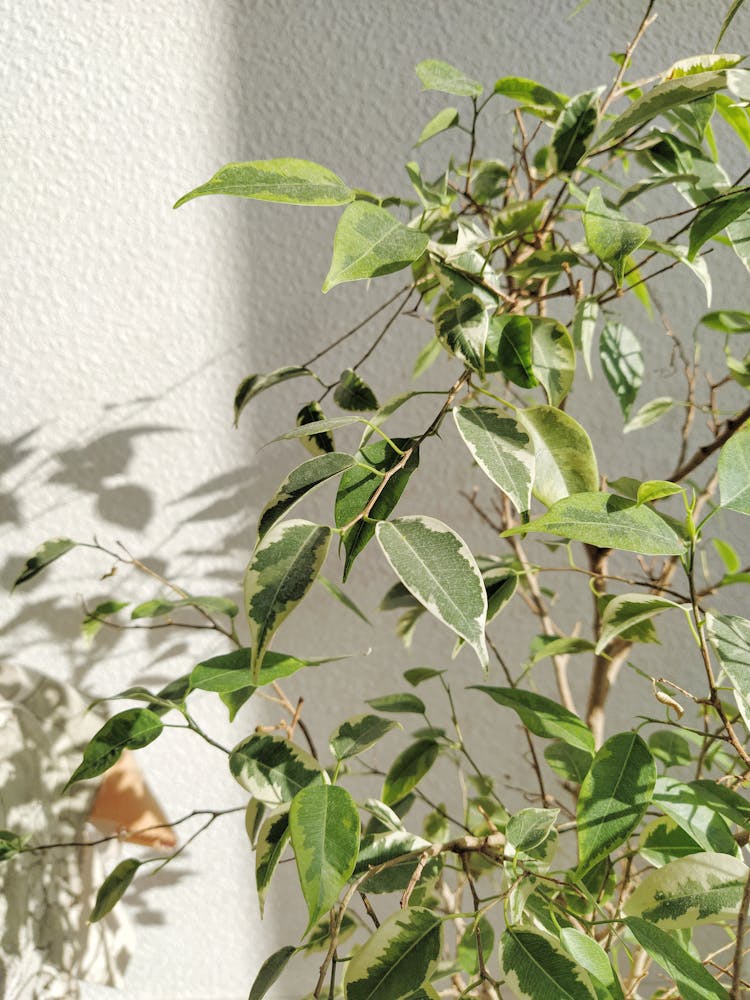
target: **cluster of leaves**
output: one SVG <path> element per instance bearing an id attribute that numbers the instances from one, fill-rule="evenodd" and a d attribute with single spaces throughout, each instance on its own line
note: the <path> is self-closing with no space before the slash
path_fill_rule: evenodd
<path id="1" fill-rule="evenodd" d="M 251 989 L 251 1000 L 265 996 L 295 953 L 324 952 L 313 996 L 380 999 L 514 996 L 536 1000 L 615 1000 L 637 996 L 652 966 L 661 997 L 737 1000 L 747 986 L 742 968 L 750 876 L 742 851 L 750 836 L 750 803 L 741 790 L 750 777 L 750 620 L 703 608 L 708 598 L 750 579 L 731 543 L 713 538 L 724 572 L 701 581 L 708 522 L 722 510 L 734 532 L 750 508 L 750 353 L 735 358 L 729 344 L 750 331 L 750 314 L 725 308 L 702 315 L 692 334 L 726 337 L 727 373 L 698 397 L 696 357 L 672 334 L 685 366 L 686 398 L 658 397 L 632 412 L 645 368 L 641 343 L 613 309 L 629 288 L 649 310 L 651 280 L 674 266 L 691 270 L 711 297 L 707 251 L 724 243 L 749 270 L 750 190 L 721 170 L 713 124 L 718 119 L 750 147 L 750 75 L 736 55 L 706 55 L 678 62 L 646 88 L 625 82 L 633 46 L 621 57 L 613 84 L 570 97 L 529 79 L 504 77 L 489 91 L 449 64 L 427 59 L 416 68 L 423 86 L 464 103 L 439 110 L 419 136 L 419 145 L 448 130 L 467 135 L 468 156 L 428 182 L 415 161 L 406 167 L 417 200 L 379 196 L 348 185 L 326 167 L 295 158 L 231 164 L 177 203 L 213 193 L 308 206 L 343 206 L 324 288 L 410 269 L 410 281 L 369 318 L 397 305 L 365 356 L 327 386 L 306 363 L 246 377 L 235 395 L 235 417 L 260 393 L 290 379 L 315 378 L 324 388 L 280 438 L 299 440 L 313 456 L 290 472 L 263 509 L 244 582 L 243 614 L 230 600 L 186 595 L 145 602 L 130 613 L 134 619 L 197 613 L 236 647 L 199 664 L 158 693 L 137 687 L 117 696 L 147 703 L 114 715 L 91 741 L 71 782 L 102 774 L 126 748 L 142 748 L 161 734 L 168 711 L 207 740 L 187 706 L 194 690 L 215 692 L 233 715 L 256 691 L 324 661 L 270 651 L 276 632 L 318 580 L 359 615 L 347 593 L 320 575 L 334 534 L 343 544 L 343 580 L 373 538 L 397 578 L 381 607 L 400 610 L 399 631 L 408 646 L 420 616 L 431 615 L 474 651 L 484 672 L 503 670 L 504 684 L 475 683 L 476 698 L 490 698 L 503 720 L 521 723 L 538 789 L 528 808 L 509 812 L 498 775 L 482 772 L 462 734 L 447 670 L 423 666 L 404 673 L 408 686 L 437 685 L 444 694 L 451 730 L 434 725 L 413 689 L 373 699 L 367 713 L 340 722 L 330 734 L 325 762 L 295 709 L 285 732 L 254 732 L 226 751 L 230 771 L 250 796 L 246 817 L 262 910 L 278 862 L 291 851 L 309 916 L 301 944 L 288 944 L 268 958 Z M 419 466 L 420 446 L 451 422 L 496 497 L 491 513 L 480 510 L 502 552 L 475 556 L 454 528 L 430 516 L 393 516 Z M 629 432 L 643 430 L 674 408 L 683 412 L 675 466 L 659 480 L 602 479 L 589 433 L 564 407 L 576 381 L 591 378 L 596 338 L 602 365 Z M 634 665 L 655 701 L 654 715 L 604 739 L 605 704 L 618 669 L 640 644 L 656 641 L 655 618 L 690 637 L 704 680 L 700 691 L 687 690 L 683 675 L 656 677 Z M 433 333 L 416 358 L 417 377 L 446 352 L 457 366 L 450 388 L 405 391 L 383 404 L 357 371 L 406 308 L 431 322 Z M 548 570 L 576 574 L 593 596 L 589 634 L 567 633 L 553 622 L 541 573 L 524 547 L 534 535 L 551 536 L 565 560 Z M 511 605 L 531 608 L 541 630 L 520 670 L 507 667 L 487 627 Z M 508 101 L 515 125 L 511 160 L 478 158 L 477 122 L 489 102 Z M 375 775 L 367 752 L 401 728 L 391 715 L 420 721 L 384 775 L 377 797 L 362 799 L 351 766 Z M 460 815 L 427 799 L 421 782 L 441 758 L 454 760 L 464 776 Z M 435 417 L 417 437 L 389 433 L 400 409 L 424 394 L 438 396 Z M 289 518 L 289 512 L 319 486 L 338 480 L 332 524 Z M 92 919 L 108 913 L 144 862 L 128 859 L 102 885 Z M 587 710 L 576 711 L 565 670 L 571 656 L 592 659 Z M 18 580 L 23 583 L 77 543 L 57 538 L 32 555 Z M 653 190 L 676 192 L 689 207 L 642 221 Z M 703 923 L 727 927 L 727 948 L 705 955 L 693 930 Z M 538 663 L 552 662 L 559 699 L 540 695 L 528 680 Z M 107 601 L 86 616 L 89 633 L 117 619 L 125 605 Z M 357 449 L 339 451 L 333 438 L 347 427 L 362 430 Z M 17 833 L 0 833 L 3 857 L 28 849 Z M 694 418 L 707 415 L 709 441 L 693 446 Z M 326 417 L 321 405 L 330 391 L 343 416 Z M 394 910 L 382 923 L 372 907 L 376 895 Z M 298 725 L 309 745 L 304 750 L 293 738 Z M 619 552 L 616 575 L 607 561 Z"/>

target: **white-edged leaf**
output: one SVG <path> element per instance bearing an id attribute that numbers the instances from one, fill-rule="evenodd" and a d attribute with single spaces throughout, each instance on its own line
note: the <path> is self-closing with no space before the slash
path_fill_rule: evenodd
<path id="1" fill-rule="evenodd" d="M 639 917 L 656 924 L 666 931 L 682 928 L 691 928 L 698 924 L 735 921 L 750 871 L 742 861 L 727 854 L 704 852 L 675 860 L 646 876 L 625 903 L 624 912 L 625 917 Z"/>
<path id="2" fill-rule="evenodd" d="M 622 1000 L 624 995 L 618 979 L 606 953 L 600 944 L 592 937 L 573 927 L 564 927 L 560 933 L 561 943 L 573 960 L 589 974 L 594 988 L 601 1000 Z"/>
<path id="3" fill-rule="evenodd" d="M 489 316 L 485 306 L 476 295 L 468 294 L 435 315 L 435 329 L 437 338 L 446 349 L 473 370 L 483 374 L 484 368 L 485 346 L 489 330 Z"/>
<path id="4" fill-rule="evenodd" d="M 330 749 L 338 761 L 358 755 L 371 747 L 394 728 L 401 728 L 400 723 L 372 714 L 363 714 L 351 718 L 340 724 L 331 735 L 329 742 Z"/>
<path id="5" fill-rule="evenodd" d="M 629 917 L 625 924 L 641 946 L 668 974 L 678 987 L 682 1000 L 729 1000 L 729 995 L 726 990 L 697 959 L 684 949 L 674 935 L 666 932 L 654 924 L 637 917 Z"/>
<path id="6" fill-rule="evenodd" d="M 476 561 L 463 540 L 448 526 L 431 517 L 412 516 L 378 522 L 376 532 L 378 541 L 389 563 L 401 581 L 429 612 L 469 643 L 475 650 L 484 668 L 489 664 L 484 632 L 487 610 L 486 591 Z"/>
<path id="7" fill-rule="evenodd" d="M 324 292 L 343 282 L 369 278 L 390 273 L 404 268 L 422 256 L 429 241 L 428 235 L 403 225 L 386 210 L 368 202 L 359 201 L 347 206 L 340 218 L 334 238 L 332 263 L 323 285 Z"/>
<path id="8" fill-rule="evenodd" d="M 621 285 L 623 279 L 626 259 L 650 237 L 650 230 L 647 226 L 629 221 L 623 214 L 605 204 L 599 187 L 594 187 L 588 197 L 584 214 L 584 229 L 588 245 L 601 261 L 612 268 L 617 286 Z"/>
<path id="9" fill-rule="evenodd" d="M 335 403 L 342 409 L 355 412 L 376 410 L 379 404 L 373 391 L 367 383 L 352 369 L 345 369 L 341 374 L 333 396 Z"/>
<path id="10" fill-rule="evenodd" d="M 570 494 L 597 490 L 599 486 L 598 468 L 589 436 L 580 424 L 563 411 L 551 406 L 539 406 L 517 411 L 516 419 L 531 435 L 535 456 L 535 469 L 532 493 L 547 507 Z"/>
<path id="11" fill-rule="evenodd" d="M 290 472 L 277 489 L 262 511 L 258 523 L 258 535 L 261 539 L 273 525 L 278 521 L 307 494 L 333 477 L 341 473 L 356 463 L 354 457 L 344 453 L 332 452 L 312 458 Z"/>
<path id="12" fill-rule="evenodd" d="M 736 433 L 723 445 L 719 456 L 718 469 L 721 506 L 745 514 L 750 514 L 750 424 Z"/>
<path id="13" fill-rule="evenodd" d="M 675 401 L 670 397 L 658 397 L 642 405 L 634 416 L 623 426 L 623 433 L 629 433 L 635 430 L 642 429 L 654 423 L 675 406 Z"/>
<path id="14" fill-rule="evenodd" d="M 67 538 L 56 538 L 43 542 L 26 561 L 21 572 L 15 580 L 13 586 L 14 588 L 26 582 L 34 577 L 51 563 L 65 554 L 79 544 Z"/>
<path id="15" fill-rule="evenodd" d="M 260 801 L 269 806 L 275 807 L 291 801 L 301 789 L 313 783 L 322 783 L 327 779 L 316 759 L 288 740 L 278 736 L 267 734 L 255 734 L 240 742 L 231 752 L 229 758 L 230 771 L 243 788 Z"/>
<path id="16" fill-rule="evenodd" d="M 648 555 L 680 555 L 684 552 L 685 544 L 668 523 L 650 508 L 614 494 L 601 493 L 580 493 L 558 500 L 548 512 L 535 520 L 506 531 L 504 535 L 521 534 L 531 531 L 557 535 L 603 548 L 612 548 Z"/>
<path id="17" fill-rule="evenodd" d="M 577 809 L 577 824 L 579 855 L 579 873 L 584 874 L 627 840 L 642 818 L 651 800 L 657 774 L 654 759 L 647 745 L 637 733 L 628 732 L 617 734 L 609 738 L 598 751 L 581 786 Z"/>
<path id="18" fill-rule="evenodd" d="M 699 844 L 674 820 L 667 816 L 662 816 L 648 824 L 640 833 L 638 845 L 638 854 L 651 865 L 658 868 L 678 858 L 687 856 L 702 852 L 704 848 Z"/>
<path id="19" fill-rule="evenodd" d="M 285 803 L 263 821 L 258 832 L 255 848 L 255 870 L 257 894 L 261 917 L 263 916 L 266 896 L 271 880 L 289 840 L 289 804 Z"/>
<path id="20" fill-rule="evenodd" d="M 500 948 L 501 963 L 504 974 L 515 996 L 528 1000 L 591 1000 L 597 1000 L 587 973 L 574 962 L 552 938 L 535 930 L 518 927 L 508 927 L 501 937 Z"/>
<path id="21" fill-rule="evenodd" d="M 473 97 L 479 97 L 483 91 L 481 83 L 470 78 L 460 70 L 448 63 L 440 60 L 426 59 L 416 64 L 415 71 L 425 90 L 433 90 L 458 96 Z"/>
<path id="22" fill-rule="evenodd" d="M 440 956 L 442 915 L 429 909 L 414 907 L 395 913 L 381 924 L 375 932 L 355 953 L 346 967 L 344 983 L 346 1000 L 401 1000 L 418 990 L 428 979 Z"/>
<path id="23" fill-rule="evenodd" d="M 307 434 L 299 439 L 304 448 L 314 456 L 331 453 L 336 450 L 334 437 L 330 430 L 316 434 Z M 319 403 L 314 400 L 306 404 L 299 410 L 295 421 L 298 427 L 325 421 L 325 415 Z"/>
<path id="24" fill-rule="evenodd" d="M 735 616 L 710 614 L 706 615 L 706 632 L 717 653 L 723 671 L 731 683 L 736 703 L 746 727 L 750 730 L 750 620 Z"/>
<path id="25" fill-rule="evenodd" d="M 324 562 L 332 533 L 330 527 L 299 520 L 291 520 L 274 525 L 256 546 L 245 574 L 244 587 L 245 608 L 251 635 L 251 681 L 256 684 L 263 656 L 275 632 L 308 592 Z"/>
<path id="26" fill-rule="evenodd" d="M 243 379 L 236 390 L 234 400 L 234 423 L 237 427 L 239 418 L 243 410 L 250 400 L 264 391 L 282 382 L 301 377 L 317 377 L 308 367 L 292 366 L 287 366 L 275 370 L 269 373 L 253 374 Z"/>
<path id="27" fill-rule="evenodd" d="M 647 594 L 622 594 L 614 597 L 608 602 L 601 616 L 599 639 L 595 651 L 597 655 L 601 654 L 612 640 L 640 622 L 651 619 L 656 615 L 670 608 L 681 608 L 681 605 L 671 600 Z"/>
<path id="28" fill-rule="evenodd" d="M 337 175 L 322 165 L 306 160 L 291 158 L 283 158 L 226 164 L 206 183 L 184 195 L 174 204 L 175 209 L 197 197 L 212 194 L 223 194 L 267 201 L 301 205 L 322 206 L 344 205 L 352 201 L 355 195 Z"/>
<path id="29" fill-rule="evenodd" d="M 289 830 L 302 890 L 309 912 L 308 931 L 324 913 L 330 910 L 355 867 L 359 846 L 360 822 L 358 810 L 348 791 L 340 786 L 321 784 L 308 785 L 297 793 L 292 801 L 289 813 Z"/>
<path id="30" fill-rule="evenodd" d="M 531 488 L 534 473 L 535 457 L 529 432 L 519 425 L 517 421 L 495 408 L 458 406 L 452 409 L 456 427 L 475 460 L 484 473 L 506 494 L 520 513 L 530 508 Z"/>

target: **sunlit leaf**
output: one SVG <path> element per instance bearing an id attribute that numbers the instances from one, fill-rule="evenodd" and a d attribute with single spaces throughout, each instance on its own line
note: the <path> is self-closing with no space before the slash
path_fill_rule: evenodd
<path id="1" fill-rule="evenodd" d="M 463 72 L 447 62 L 431 59 L 420 61 L 414 69 L 425 90 L 434 90 L 459 96 L 472 97 L 479 97 L 482 93 L 483 89 L 480 83 L 467 77 Z"/>

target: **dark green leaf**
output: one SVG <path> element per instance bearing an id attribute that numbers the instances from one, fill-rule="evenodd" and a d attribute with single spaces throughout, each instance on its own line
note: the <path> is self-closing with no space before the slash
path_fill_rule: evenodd
<path id="1" fill-rule="evenodd" d="M 688 259 L 694 260 L 698 252 L 703 245 L 750 210 L 750 191 L 742 190 L 727 194 L 713 200 L 698 212 L 690 229 Z"/>
<path id="2" fill-rule="evenodd" d="M 27 559 L 21 572 L 16 579 L 13 585 L 14 588 L 26 582 L 35 576 L 51 563 L 79 544 L 67 538 L 55 538 L 47 541 L 37 548 L 33 554 Z"/>
<path id="3" fill-rule="evenodd" d="M 335 403 L 342 409 L 349 411 L 369 411 L 377 409 L 379 404 L 375 395 L 372 390 L 356 372 L 350 369 L 346 369 L 341 374 L 333 396 Z"/>
<path id="4" fill-rule="evenodd" d="M 420 668 L 412 668 L 405 671 L 403 675 L 405 680 L 415 687 L 427 680 L 441 675 L 445 672 L 431 668 L 422 667 Z"/>
<path id="5" fill-rule="evenodd" d="M 560 114 L 552 134 L 551 143 L 553 172 L 563 173 L 572 172 L 586 153 L 588 142 L 597 124 L 599 89 L 577 95 L 569 100 Z"/>
<path id="6" fill-rule="evenodd" d="M 385 778 L 381 798 L 386 805 L 392 805 L 402 799 L 415 788 L 432 767 L 439 754 L 439 745 L 433 740 L 426 739 L 415 742 L 395 758 Z"/>
<path id="7" fill-rule="evenodd" d="M 330 453 L 335 452 L 335 442 L 331 431 L 320 431 L 309 436 L 301 437 L 300 441 L 305 448 L 314 455 Z M 296 423 L 299 428 L 309 424 L 319 424 L 325 422 L 325 415 L 318 401 L 312 401 L 301 408 L 296 418 Z"/>
<path id="8" fill-rule="evenodd" d="M 196 197 L 211 194 L 221 194 L 282 203 L 319 206 L 344 205 L 353 200 L 354 194 L 339 177 L 325 167 L 310 161 L 290 158 L 226 164 L 205 184 L 193 190 L 175 202 L 174 209 Z"/>
<path id="9" fill-rule="evenodd" d="M 382 711 L 392 713 L 403 713 L 424 714 L 426 710 L 424 702 L 414 694 L 408 693 L 397 693 L 389 695 L 381 696 L 372 699 L 368 699 L 367 703 L 377 711 Z"/>
<path id="10" fill-rule="evenodd" d="M 591 250 L 606 264 L 612 267 L 615 279 L 618 286 L 622 283 L 627 258 L 650 237 L 649 227 L 637 223 L 631 222 L 619 212 L 605 204 L 599 187 L 594 187 L 589 194 L 584 215 L 584 225 L 586 240 Z"/>
<path id="11" fill-rule="evenodd" d="M 267 374 L 253 374 L 242 380 L 236 391 L 234 401 L 234 423 L 236 427 L 240 416 L 247 403 L 256 396 L 277 384 L 299 377 L 310 377 L 317 378 L 312 371 L 305 367 L 293 366 L 286 366 Z"/>
<path id="12" fill-rule="evenodd" d="M 556 740 L 545 747 L 544 756 L 547 763 L 556 774 L 565 780 L 581 784 L 589 769 L 592 758 L 591 753 L 566 743 L 560 740 Z"/>
<path id="13" fill-rule="evenodd" d="M 371 747 L 393 729 L 401 726 L 397 722 L 370 714 L 362 714 L 354 717 L 340 724 L 332 734 L 329 741 L 330 748 L 337 760 L 342 760 L 358 755 Z"/>
<path id="14" fill-rule="evenodd" d="M 467 77 L 462 71 L 444 61 L 429 59 L 419 62 L 415 68 L 416 73 L 425 90 L 433 90 L 458 96 L 473 97 L 479 97 L 482 93 L 483 89 L 480 83 Z"/>
<path id="15" fill-rule="evenodd" d="M 680 945 L 674 934 L 670 934 L 651 923 L 637 917 L 631 917 L 626 920 L 626 925 L 641 946 L 658 964 L 662 966 L 678 987 L 682 1000 L 729 1000 L 729 995 L 724 987 L 720 985 L 703 965 Z"/>
<path id="16" fill-rule="evenodd" d="M 107 876 L 97 892 L 96 901 L 88 919 L 88 923 L 94 923 L 100 920 L 110 912 L 121 898 L 131 883 L 136 872 L 142 863 L 135 859 L 125 859 L 117 865 L 113 871 Z"/>
<path id="17" fill-rule="evenodd" d="M 482 691 L 487 694 L 496 702 L 515 711 L 529 731 L 544 738 L 558 739 L 589 754 L 593 754 L 594 740 L 589 728 L 580 718 L 556 702 L 539 694 L 519 689 L 484 686 L 473 686 L 474 689 Z"/>
<path id="18" fill-rule="evenodd" d="M 262 1000 L 281 975 L 289 961 L 297 949 L 292 946 L 284 946 L 275 952 L 265 960 L 256 976 L 250 991 L 248 1000 Z"/>
<path id="19" fill-rule="evenodd" d="M 84 750 L 82 763 L 78 767 L 66 785 L 66 789 L 75 782 L 98 776 L 106 771 L 116 763 L 124 749 L 136 750 L 146 746 L 158 737 L 163 730 L 163 724 L 158 715 L 148 709 L 142 708 L 131 708 L 117 714 L 107 721 L 91 740 Z"/>
<path id="20" fill-rule="evenodd" d="M 641 820 L 651 800 L 657 775 L 654 760 L 645 742 L 635 733 L 620 733 L 607 740 L 597 754 L 581 787 L 577 809 L 579 860 L 579 873 L 583 874 L 625 842 Z"/>
<path id="21" fill-rule="evenodd" d="M 330 452 L 308 460 L 288 474 L 264 508 L 258 522 L 258 535 L 261 539 L 268 530 L 305 496 L 314 489 L 353 466 L 355 461 L 351 455 L 337 452 Z"/>

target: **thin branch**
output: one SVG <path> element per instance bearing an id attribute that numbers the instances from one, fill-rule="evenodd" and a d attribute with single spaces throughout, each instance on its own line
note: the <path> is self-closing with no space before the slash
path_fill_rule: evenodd
<path id="1" fill-rule="evenodd" d="M 304 363 L 303 367 L 308 367 L 312 364 L 356 333 L 375 318 L 398 298 L 408 290 L 412 290 L 414 285 L 406 285 L 401 288 L 366 317 L 357 324 L 309 359 Z"/>
<path id="2" fill-rule="evenodd" d="M 633 38 L 628 45 L 625 51 L 624 56 L 612 85 L 601 105 L 600 116 L 602 117 L 613 100 L 623 80 L 625 73 L 629 66 L 632 55 L 643 35 L 652 22 L 656 19 L 656 15 L 650 15 L 656 0 L 649 0 L 645 14 Z"/>

